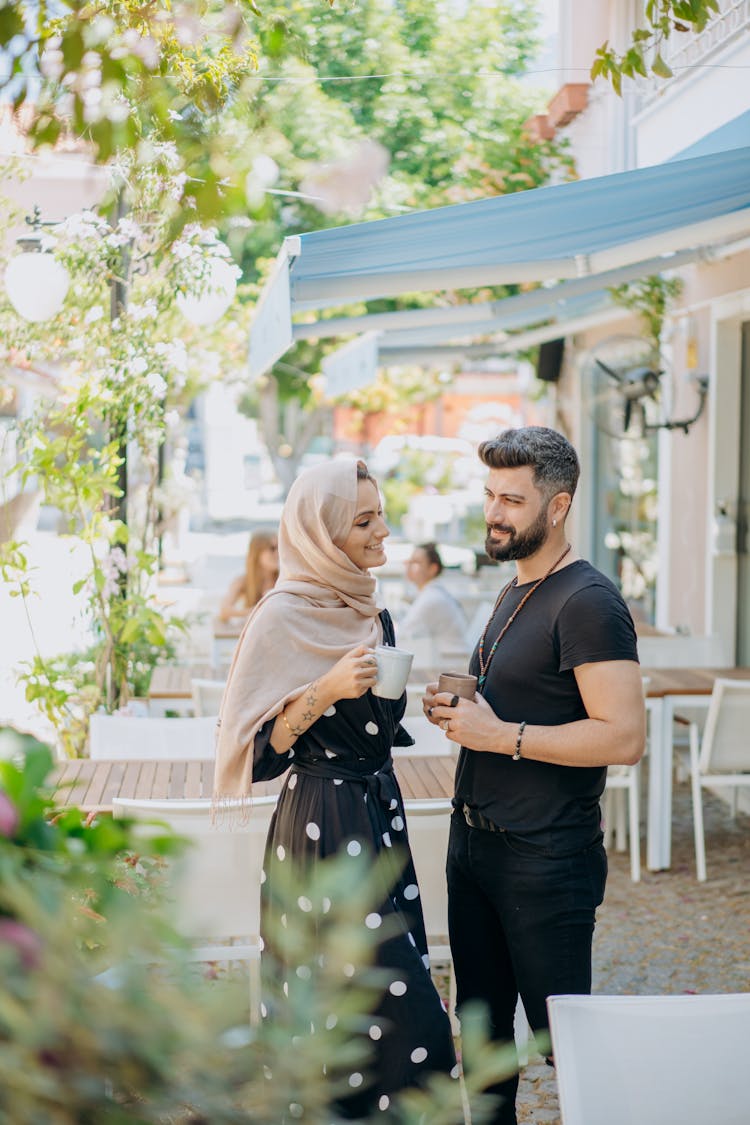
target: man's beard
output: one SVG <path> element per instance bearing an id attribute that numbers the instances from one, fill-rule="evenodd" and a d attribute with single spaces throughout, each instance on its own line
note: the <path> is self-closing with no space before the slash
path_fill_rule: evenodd
<path id="1" fill-rule="evenodd" d="M 536 520 L 526 531 L 520 532 L 504 525 L 487 525 L 487 536 L 485 544 L 486 554 L 495 561 L 508 561 L 528 558 L 537 552 L 545 543 L 548 535 L 546 512 L 542 510 Z M 492 528 L 508 533 L 508 537 L 505 543 L 500 543 L 492 539 L 490 532 Z"/>

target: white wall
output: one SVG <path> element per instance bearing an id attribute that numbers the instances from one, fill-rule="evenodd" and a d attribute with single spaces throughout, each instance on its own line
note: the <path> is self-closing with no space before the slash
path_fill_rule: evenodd
<path id="1" fill-rule="evenodd" d="M 681 76 L 660 87 L 656 96 L 650 99 L 635 119 L 637 158 L 638 166 L 654 165 L 670 158 L 709 133 L 750 109 L 750 26 L 746 25 L 718 51 L 704 56 L 688 71 L 682 71 Z"/>
<path id="2" fill-rule="evenodd" d="M 268 476 L 268 457 L 258 435 L 257 422 L 238 413 L 236 405 L 237 391 L 214 382 L 205 394 L 202 405 L 203 434 L 205 463 L 204 496 L 208 516 L 215 521 L 249 517 L 257 502 L 259 486 Z M 251 473 L 247 473 L 246 458 L 252 458 Z"/>

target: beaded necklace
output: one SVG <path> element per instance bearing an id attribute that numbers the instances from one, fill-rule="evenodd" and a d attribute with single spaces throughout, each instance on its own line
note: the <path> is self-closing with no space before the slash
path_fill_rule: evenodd
<path id="1" fill-rule="evenodd" d="M 497 599 L 492 612 L 479 641 L 478 651 L 480 674 L 477 687 L 482 688 L 486 680 L 488 670 L 493 657 L 499 643 L 530 597 L 564 559 L 571 550 L 571 544 L 568 544 L 563 552 L 547 571 L 527 592 L 500 631 L 491 648 L 486 661 L 484 661 L 484 643 L 489 629 L 499 608 L 508 592 L 519 584 L 517 575 L 511 580 L 501 592 Z"/>

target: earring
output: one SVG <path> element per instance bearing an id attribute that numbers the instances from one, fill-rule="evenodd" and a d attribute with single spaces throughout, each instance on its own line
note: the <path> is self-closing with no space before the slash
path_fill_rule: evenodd
<path id="1" fill-rule="evenodd" d="M 552 526 L 555 527 L 557 526 L 557 519 L 555 518 L 553 518 L 552 522 Z"/>

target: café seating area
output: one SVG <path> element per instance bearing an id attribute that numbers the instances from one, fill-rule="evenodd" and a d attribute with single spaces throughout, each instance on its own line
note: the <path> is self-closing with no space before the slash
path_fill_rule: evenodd
<path id="1" fill-rule="evenodd" d="M 284 778 L 256 785 L 252 816 L 240 825 L 213 822 L 210 814 L 216 721 L 236 636 L 220 650 L 215 642 L 193 641 L 185 650 L 193 658 L 155 668 L 146 701 L 131 714 L 92 716 L 89 757 L 60 764 L 57 795 L 62 806 L 76 804 L 88 813 L 104 812 L 136 819 L 147 836 L 156 821 L 169 825 L 193 844 L 183 859 L 173 863 L 171 888 L 176 921 L 195 961 L 241 966 L 248 982 L 248 1006 L 251 1022 L 259 1018 L 259 913 L 260 875 L 266 831 Z M 735 793 L 725 806 L 727 819 L 742 805 L 736 795 L 750 786 L 750 756 L 741 738 L 750 717 L 750 670 L 727 667 L 714 639 L 647 634 L 639 640 L 648 718 L 648 747 L 641 765 L 610 769 L 602 804 L 606 845 L 614 857 L 623 852 L 631 887 L 670 871 L 672 863 L 671 827 L 676 765 L 689 780 L 695 844 L 695 881 L 712 880 L 712 835 L 703 818 L 704 794 Z M 452 808 L 453 778 L 458 747 L 424 716 L 421 700 L 427 682 L 444 669 L 466 669 L 466 656 L 422 648 L 415 655 L 403 725 L 414 738 L 414 746 L 393 749 L 394 765 L 404 797 L 433 967 L 446 974 L 449 1005 L 455 1028 L 455 986 L 450 955 L 444 863 Z M 617 1076 L 592 1106 L 580 1091 L 590 1087 L 588 1074 L 578 1073 L 582 1051 L 570 1055 L 570 1036 L 590 1036 L 605 1053 L 617 1051 L 628 1057 L 632 1021 L 621 997 L 596 996 L 593 1009 L 568 1009 L 566 997 L 551 998 L 550 1009 L 563 1125 L 599 1125 L 600 1121 L 657 1125 L 661 1103 L 637 1102 L 637 1117 L 618 1117 Z M 638 1026 L 645 1014 L 665 1028 L 678 1010 L 654 1003 L 667 997 L 626 997 L 655 1007 L 638 1007 Z M 516 1043 L 522 1065 L 533 1063 L 530 1034 L 520 1002 L 516 1018 Z M 704 1018 L 746 1021 L 747 1013 L 738 1009 L 725 1015 L 719 1005 L 701 1010 Z M 483 622 L 492 605 L 485 596 L 470 595 Z M 680 1039 L 688 1056 L 693 1042 L 683 1034 Z M 687 1029 L 697 1006 L 684 1012 Z M 700 1117 L 686 1115 L 688 1125 Z"/>

